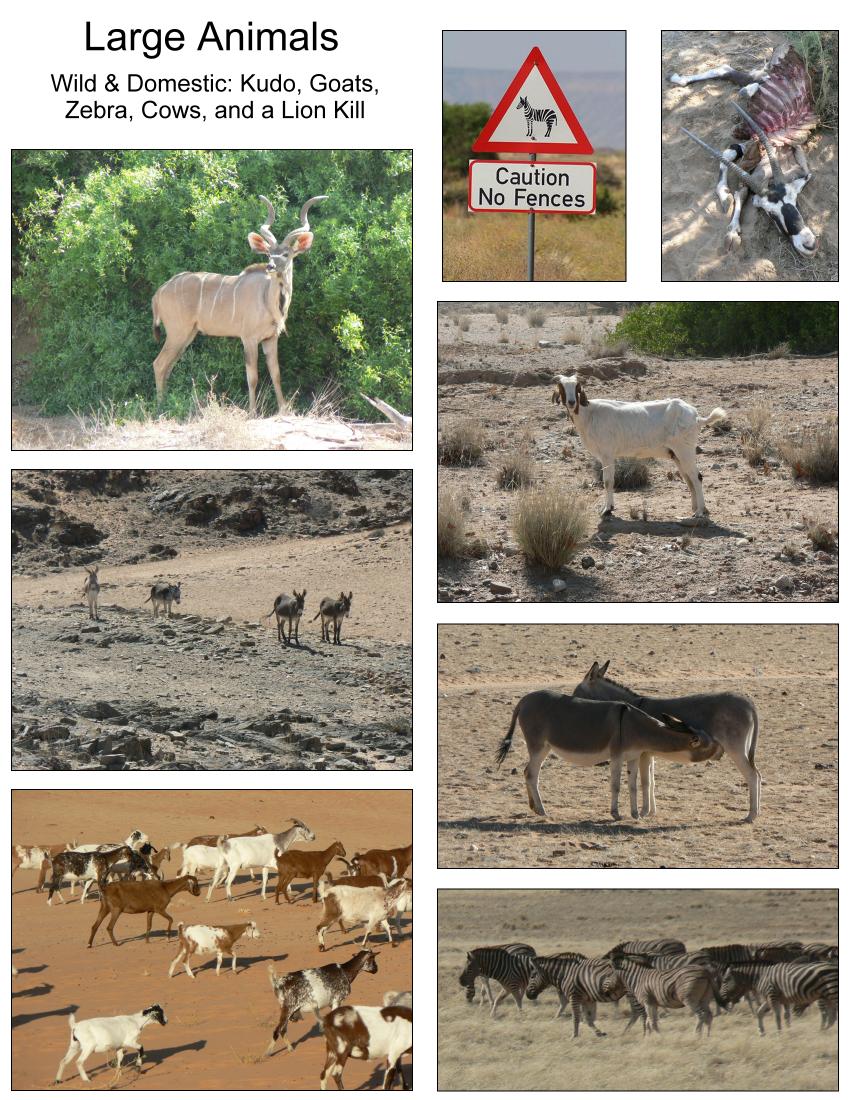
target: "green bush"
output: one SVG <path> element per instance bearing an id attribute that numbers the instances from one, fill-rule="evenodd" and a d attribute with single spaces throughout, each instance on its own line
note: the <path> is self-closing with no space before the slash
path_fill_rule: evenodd
<path id="1" fill-rule="evenodd" d="M 838 351 L 838 302 L 662 302 L 641 304 L 627 314 L 614 331 L 613 337 L 627 340 L 633 349 L 658 356 L 715 356 L 767 353 L 785 341 L 792 352 L 800 354 L 820 354 Z"/>
<path id="2" fill-rule="evenodd" d="M 277 151 L 174 151 L 134 150 L 119 152 L 18 153 L 13 160 L 13 187 L 19 264 L 14 292 L 22 299 L 38 340 L 22 396 L 53 413 L 127 402 L 154 409 L 152 362 L 158 350 L 151 333 L 150 300 L 156 288 L 182 269 L 237 273 L 256 259 L 245 238 L 265 217 L 258 195 L 267 194 L 276 206 L 278 235 L 295 228 L 301 203 L 314 194 L 328 194 L 328 200 L 310 213 L 315 239 L 310 253 L 295 262 L 293 303 L 279 349 L 284 394 L 298 392 L 303 403 L 329 389 L 345 412 L 373 419 L 380 417 L 357 396 L 361 390 L 409 413 L 411 386 L 411 155 L 404 151 L 360 150 Z M 216 380 L 216 392 L 243 403 L 246 397 L 244 361 L 239 341 L 198 336 L 177 364 L 169 384 L 168 411 L 181 416 L 190 410 L 193 381 L 203 390 L 207 378 Z"/>
<path id="3" fill-rule="evenodd" d="M 487 103 L 459 104 L 451 104 L 443 102 L 443 181 L 458 177 L 466 177 L 469 160 L 473 158 L 471 147 L 490 117 L 492 110 Z M 474 154 L 476 159 L 493 159 L 493 154 Z"/>

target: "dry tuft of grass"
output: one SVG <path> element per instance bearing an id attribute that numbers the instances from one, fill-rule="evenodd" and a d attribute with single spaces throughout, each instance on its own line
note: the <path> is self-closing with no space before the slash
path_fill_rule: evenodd
<path id="1" fill-rule="evenodd" d="M 495 318 L 500 325 L 504 325 L 507 324 L 510 318 L 510 314 L 509 310 L 503 307 L 495 309 Z"/>
<path id="2" fill-rule="evenodd" d="M 455 317 L 455 326 L 462 332 L 468 332 L 471 326 L 471 319 L 465 315 L 459 315 Z"/>
<path id="3" fill-rule="evenodd" d="M 483 558 L 489 554 L 489 545 L 485 539 L 467 533 L 466 528 L 469 503 L 466 499 L 459 499 L 448 490 L 440 490 L 438 503 L 437 546 L 438 558 L 452 560 L 467 558 Z"/>
<path id="4" fill-rule="evenodd" d="M 509 343 L 509 339 L 508 335 L 504 332 L 502 332 L 499 337 L 499 344 L 505 344 Z"/>
<path id="5" fill-rule="evenodd" d="M 581 332 L 574 326 L 568 326 L 562 333 L 561 341 L 563 344 L 572 346 L 581 344 L 583 338 Z"/>
<path id="6" fill-rule="evenodd" d="M 815 549 L 831 553 L 837 549 L 837 531 L 828 525 L 821 522 L 805 518 L 806 528 L 806 534 Z"/>
<path id="7" fill-rule="evenodd" d="M 629 352 L 629 346 L 627 342 L 622 340 L 611 342 L 607 333 L 589 336 L 583 345 L 587 357 L 594 360 L 605 358 L 622 358 Z"/>
<path id="8" fill-rule="evenodd" d="M 443 430 L 438 449 L 438 459 L 441 465 L 467 467 L 481 464 L 486 444 L 486 433 L 478 421 L 468 418 L 457 422 Z"/>
<path id="9" fill-rule="evenodd" d="M 764 353 L 764 358 L 770 360 L 787 359 L 792 357 L 793 353 L 789 341 L 783 341 L 768 351 Z"/>
<path id="10" fill-rule="evenodd" d="M 527 491 L 520 500 L 513 521 L 514 534 L 528 564 L 555 570 L 569 563 L 581 547 L 585 545 L 591 529 L 591 512 L 585 497 L 577 493 L 566 493 L 557 488 L 550 487 L 539 490 Z"/>
<path id="11" fill-rule="evenodd" d="M 795 478 L 808 480 L 817 484 L 832 484 L 838 482 L 838 426 L 836 421 L 820 429 L 808 433 L 798 440 L 787 438 L 781 441 L 778 449 L 780 456 L 790 467 Z"/>
<path id="12" fill-rule="evenodd" d="M 534 464 L 532 458 L 525 449 L 517 448 L 500 461 L 497 468 L 496 483 L 499 488 L 509 490 L 516 490 L 530 486 L 533 480 L 534 472 Z"/>
<path id="13" fill-rule="evenodd" d="M 753 467 L 763 466 L 767 455 L 769 430 L 772 416 L 772 407 L 763 401 L 751 407 L 745 414 L 746 423 L 741 432 L 742 452 L 749 465 Z"/>
<path id="14" fill-rule="evenodd" d="M 530 327 L 542 328 L 547 317 L 543 309 L 530 309 L 526 314 L 526 320 Z"/>
<path id="15" fill-rule="evenodd" d="M 727 416 L 720 420 L 715 422 L 712 426 L 712 433 L 717 436 L 727 434 L 732 431 L 732 422 L 731 418 Z"/>
<path id="16" fill-rule="evenodd" d="M 651 463 L 640 459 L 626 458 L 618 458 L 615 462 L 614 485 L 615 490 L 631 490 L 644 488 L 650 485 L 650 471 Z M 594 460 L 594 476 L 597 486 L 603 485 L 602 466 L 598 460 Z"/>

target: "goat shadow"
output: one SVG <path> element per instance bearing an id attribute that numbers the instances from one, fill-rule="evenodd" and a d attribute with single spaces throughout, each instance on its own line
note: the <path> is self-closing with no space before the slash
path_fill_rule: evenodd
<path id="1" fill-rule="evenodd" d="M 352 931 L 349 938 L 335 942 L 326 946 L 325 954 L 343 947 L 351 948 L 355 947 L 361 950 L 368 950 L 377 951 L 385 948 L 391 950 L 393 946 L 412 939 L 412 931 L 396 933 L 395 928 L 394 918 L 391 918 L 391 926 L 393 930 L 393 940 L 391 945 L 387 940 L 383 930 L 374 930 L 368 937 L 364 947 L 362 943 L 362 929 Z M 326 938 L 331 934 L 329 928 L 326 932 Z M 336 960 L 327 960 L 331 962 Z M 412 924 L 412 920 L 408 923 Z"/>
<path id="2" fill-rule="evenodd" d="M 237 955 L 236 975 L 248 970 L 253 966 L 262 963 L 277 963 L 285 961 L 288 956 L 287 952 L 277 955 L 266 955 L 248 956 L 241 954 Z M 216 960 L 213 956 L 197 966 L 190 960 L 190 965 L 193 972 L 196 976 L 205 971 L 215 971 Z M 222 964 L 221 970 L 222 974 L 231 972 L 231 961 L 226 957 Z M 181 964 L 174 972 L 175 979 L 182 975 L 188 978 Z"/>
<path id="3" fill-rule="evenodd" d="M 203 1050 L 207 1044 L 207 1040 L 203 1039 L 199 1039 L 192 1042 L 168 1048 L 160 1048 L 152 1049 L 145 1047 L 144 1066 L 158 1066 L 169 1058 L 185 1052 Z"/>
<path id="4" fill-rule="evenodd" d="M 51 983 L 43 982 L 38 985 L 25 989 L 12 991 L 12 995 L 13 999 L 17 998 L 36 997 L 50 993 L 55 988 Z"/>
<path id="5" fill-rule="evenodd" d="M 610 515 L 606 517 L 601 517 L 595 539 L 605 544 L 611 535 L 619 533 L 633 533 L 659 537 L 669 537 L 689 535 L 692 540 L 701 539 L 737 537 L 745 537 L 744 532 L 724 526 L 709 520 L 707 524 L 694 526 L 674 520 L 665 521 L 659 520 L 626 519 Z"/>
<path id="6" fill-rule="evenodd" d="M 11 1017 L 11 1027 L 15 1028 L 39 1020 L 52 1017 L 66 1017 L 79 1011 L 80 1006 L 76 1004 L 70 1004 L 61 1008 L 47 1010 L 40 1012 L 28 1014 L 20 1014 Z"/>
<path id="7" fill-rule="evenodd" d="M 358 1087 L 357 1091 L 367 1091 L 380 1090 L 383 1085 L 385 1070 L 377 1065 L 372 1071 L 370 1078 Z M 412 1062 L 410 1064 L 400 1065 L 399 1070 L 402 1080 L 402 1090 L 412 1090 L 412 1075 L 413 1069 Z M 394 1088 L 398 1088 L 397 1083 L 394 1082 Z"/>
<path id="8" fill-rule="evenodd" d="M 120 1091 L 133 1085 L 154 1068 L 170 1057 L 184 1052 L 203 1050 L 208 1042 L 202 1039 L 194 1042 L 169 1048 L 153 1049 L 145 1048 L 143 1065 L 140 1071 L 135 1065 L 134 1060 L 136 1052 L 127 1049 L 122 1065 L 121 1076 L 114 1085 L 95 1085 L 96 1090 Z M 95 1066 L 86 1066 L 86 1071 L 91 1078 L 96 1074 L 112 1071 L 114 1081 L 114 1057 L 110 1057 L 108 1060 Z M 82 1082 L 75 1087 L 82 1087 Z M 73 1077 L 66 1080 L 73 1081 Z"/>

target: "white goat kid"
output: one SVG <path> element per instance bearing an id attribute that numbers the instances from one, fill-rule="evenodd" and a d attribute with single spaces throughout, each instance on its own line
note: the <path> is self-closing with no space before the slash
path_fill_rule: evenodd
<path id="1" fill-rule="evenodd" d="M 117 1081 L 120 1074 L 125 1048 L 138 1052 L 135 1061 L 137 1068 L 141 1069 L 144 1053 L 144 1049 L 138 1040 L 141 1032 L 148 1024 L 157 1023 L 165 1027 L 167 1018 L 163 1009 L 159 1004 L 154 1004 L 135 1014 L 91 1019 L 77 1022 L 73 1013 L 68 1019 L 71 1035 L 70 1045 L 57 1070 L 55 1084 L 61 1083 L 63 1072 L 68 1063 L 75 1058 L 80 1077 L 85 1082 L 90 1082 L 84 1064 L 91 1054 L 116 1051 L 116 1073 L 112 1083 Z"/>
<path id="2" fill-rule="evenodd" d="M 552 399 L 554 403 L 563 404 L 585 447 L 601 463 L 606 499 L 600 514 L 607 515 L 613 513 L 615 461 L 618 457 L 672 459 L 691 493 L 694 516 L 700 518 L 706 515 L 701 473 L 697 470 L 696 451 L 700 429 L 727 418 L 726 412 L 717 406 L 707 417 L 701 417 L 695 408 L 679 398 L 640 402 L 599 399 L 589 400 L 582 384 L 576 377 L 559 375 Z"/>

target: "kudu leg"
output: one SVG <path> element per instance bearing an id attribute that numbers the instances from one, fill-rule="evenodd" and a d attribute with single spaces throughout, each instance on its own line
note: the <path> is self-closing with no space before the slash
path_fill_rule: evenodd
<path id="1" fill-rule="evenodd" d="M 153 363 L 157 395 L 157 400 L 160 404 L 164 399 L 168 380 L 175 364 L 185 350 L 193 340 L 198 331 L 194 327 L 188 332 L 167 332 L 166 341 Z"/>
<path id="2" fill-rule="evenodd" d="M 247 339 L 243 339 L 247 382 L 249 394 L 249 416 L 253 418 L 256 414 L 256 393 L 258 382 L 258 359 L 259 349 L 257 343 Z"/>
<path id="3" fill-rule="evenodd" d="M 276 336 L 267 340 L 263 341 L 262 345 L 267 368 L 273 385 L 278 405 L 278 412 L 283 413 L 285 404 L 281 386 L 278 358 L 278 338 Z"/>

